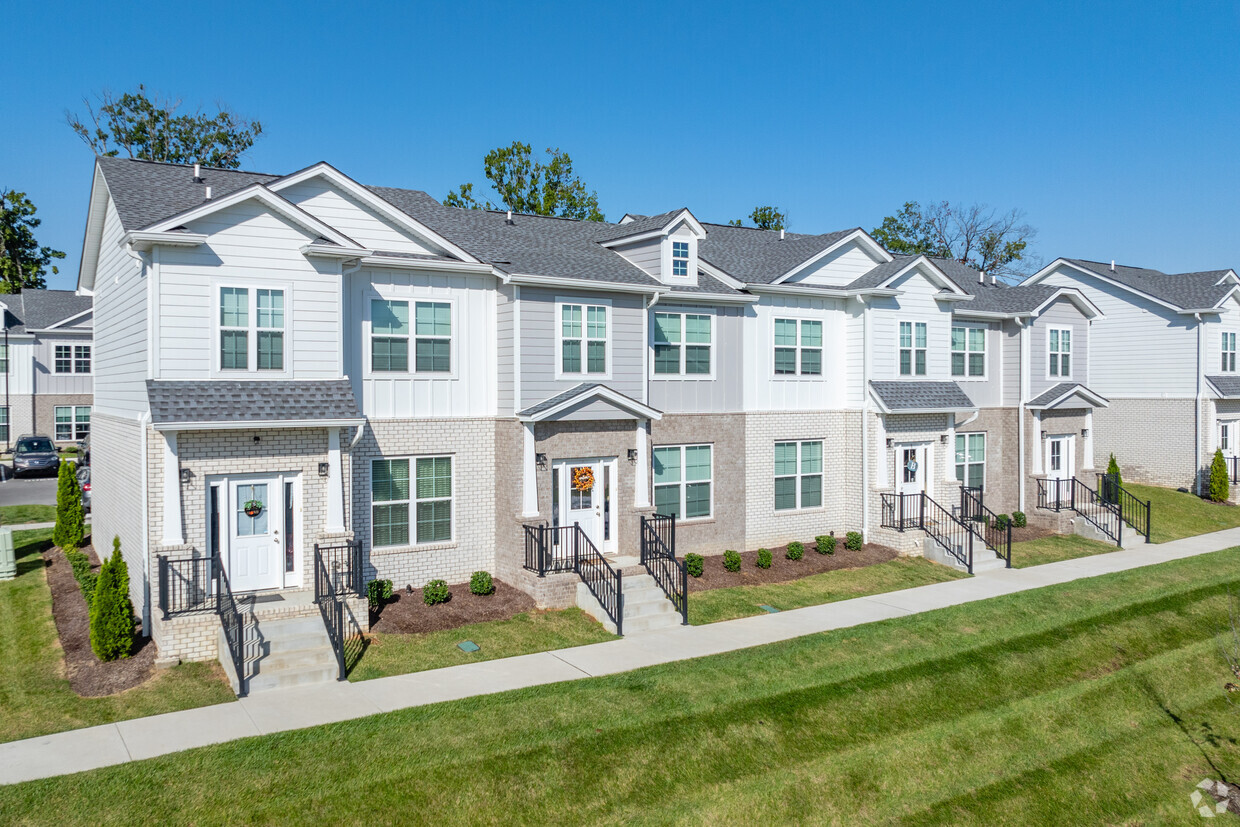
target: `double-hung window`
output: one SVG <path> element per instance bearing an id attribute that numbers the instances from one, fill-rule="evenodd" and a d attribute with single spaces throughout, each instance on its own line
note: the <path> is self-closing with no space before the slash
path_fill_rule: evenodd
<path id="1" fill-rule="evenodd" d="M 711 371 L 712 317 L 704 314 L 679 313 L 655 313 L 654 318 L 654 374 L 659 375 L 709 375 Z"/>
<path id="2" fill-rule="evenodd" d="M 563 304 L 561 308 L 560 342 L 561 372 L 565 374 L 607 374 L 607 307 L 599 305 Z"/>
<path id="3" fill-rule="evenodd" d="M 87 345 L 55 345 L 54 352 L 54 372 L 58 374 L 89 374 L 91 370 L 91 347 Z M 8 360 L 6 350 L 4 360 L 4 372 L 7 372 Z"/>
<path id="4" fill-rule="evenodd" d="M 970 433 L 968 434 L 957 434 L 955 440 L 955 463 L 956 479 L 965 486 L 972 488 L 980 488 L 984 486 L 985 472 L 985 433 Z"/>
<path id="5" fill-rule="evenodd" d="M 951 332 L 951 374 L 955 377 L 979 378 L 985 376 L 985 330 L 981 328 L 965 327 L 952 327 Z"/>
<path id="6" fill-rule="evenodd" d="M 91 406 L 55 406 L 54 411 L 54 437 L 56 441 L 72 441 L 85 439 L 89 433 Z"/>
<path id="7" fill-rule="evenodd" d="M 689 445 L 656 447 L 653 453 L 654 487 L 654 505 L 658 514 L 670 514 L 682 519 L 706 518 L 712 516 L 712 449 L 710 445 Z"/>
<path id="8" fill-rule="evenodd" d="M 0 439 L 7 444 L 10 438 L 9 425 L 9 407 L 0 407 Z"/>
<path id="9" fill-rule="evenodd" d="M 774 483 L 775 500 L 774 507 L 776 511 L 791 510 L 819 507 L 822 503 L 823 445 L 821 441 L 775 442 Z"/>
<path id="10" fill-rule="evenodd" d="M 1236 333 L 1232 332 L 1222 332 L 1222 338 L 1221 349 L 1222 353 L 1221 370 L 1224 372 L 1236 372 Z"/>
<path id="11" fill-rule="evenodd" d="M 689 274 L 689 246 L 688 242 L 672 241 L 672 275 L 675 277 L 687 277 Z"/>
<path id="12" fill-rule="evenodd" d="M 927 374 L 927 324 L 923 322 L 899 322 L 899 372 L 903 377 L 912 375 L 923 376 Z"/>
<path id="13" fill-rule="evenodd" d="M 284 335 L 285 319 L 284 294 L 282 290 L 256 289 L 256 322 L 257 366 L 259 370 L 283 371 L 284 367 Z"/>
<path id="14" fill-rule="evenodd" d="M 392 301 L 380 299 L 371 299 L 371 368 L 373 372 L 409 372 L 409 303 L 404 301 Z"/>
<path id="15" fill-rule="evenodd" d="M 451 371 L 451 307 L 449 303 L 439 302 L 416 302 L 415 311 L 415 370 L 420 373 L 427 372 L 441 373 Z"/>
<path id="16" fill-rule="evenodd" d="M 9 371 L 9 356 L 8 345 L 0 343 L 0 373 L 7 374 Z"/>
<path id="17" fill-rule="evenodd" d="M 1049 328 L 1048 333 L 1048 341 L 1049 359 L 1048 372 L 1051 377 L 1069 378 L 1071 374 L 1071 330 L 1063 328 Z"/>
<path id="18" fill-rule="evenodd" d="M 775 318 L 774 323 L 774 371 L 776 375 L 822 375 L 822 322 L 818 320 Z"/>
<path id="19" fill-rule="evenodd" d="M 452 535 L 453 477 L 451 456 L 372 460 L 372 545 L 376 548 L 451 541 Z M 411 465 L 414 475 L 412 482 L 410 478 Z"/>
<path id="20" fill-rule="evenodd" d="M 283 290 L 271 289 L 254 289 L 253 315 L 251 313 L 250 288 L 220 287 L 219 328 L 220 369 L 224 371 L 246 371 L 253 363 L 259 371 L 283 371 L 285 366 L 284 348 L 285 344 L 285 295 Z"/>

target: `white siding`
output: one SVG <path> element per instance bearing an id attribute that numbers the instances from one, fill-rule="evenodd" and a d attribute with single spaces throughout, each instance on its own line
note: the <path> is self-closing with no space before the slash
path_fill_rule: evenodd
<path id="1" fill-rule="evenodd" d="M 864 328 L 868 319 L 872 322 L 872 316 L 867 316 L 868 308 L 859 301 L 854 299 L 848 301 L 844 315 L 845 343 L 842 357 L 844 364 L 845 388 L 845 398 L 847 407 L 862 407 L 866 393 L 865 380 Z"/>
<path id="2" fill-rule="evenodd" d="M 497 405 L 499 414 L 503 417 L 514 412 L 515 318 L 514 287 L 501 284 L 495 292 L 496 310 L 497 386 Z"/>
<path id="3" fill-rule="evenodd" d="M 1206 317 L 1204 375 L 1215 376 L 1222 374 L 1221 355 L 1221 333 L 1226 332 L 1236 334 L 1240 344 L 1240 303 L 1234 298 L 1227 303 L 1225 311 L 1218 317 Z M 1240 364 L 1240 357 L 1236 360 Z"/>
<path id="4" fill-rule="evenodd" d="M 281 195 L 368 249 L 423 254 L 434 254 L 439 252 L 408 231 L 402 229 L 370 208 L 336 189 L 323 178 L 315 178 L 280 190 Z"/>
<path id="5" fill-rule="evenodd" d="M 871 253 L 855 241 L 835 251 L 793 275 L 786 283 L 801 282 L 837 286 L 847 285 L 880 263 Z"/>
<path id="6" fill-rule="evenodd" d="M 4 389 L 10 397 L 20 395 L 28 395 L 34 393 L 34 353 L 37 345 L 33 338 L 24 338 L 10 337 L 9 347 L 10 351 L 10 370 L 8 376 L 8 387 Z"/>
<path id="7" fill-rule="evenodd" d="M 764 296 L 746 313 L 745 336 L 745 409 L 751 411 L 785 410 L 792 411 L 837 409 L 843 407 L 846 395 L 845 384 L 846 317 L 842 300 L 800 296 Z M 774 322 L 776 318 L 816 319 L 823 321 L 822 375 L 813 377 L 791 376 L 776 376 L 774 372 Z"/>
<path id="8" fill-rule="evenodd" d="M 948 378 L 958 383 L 960 388 L 967 394 L 974 404 L 980 407 L 995 407 L 1003 404 L 1003 380 L 1004 362 L 1001 350 L 1003 337 L 997 323 L 992 323 L 958 319 L 952 322 L 952 327 L 980 328 L 985 331 L 985 344 L 986 374 L 984 379 L 951 375 L 951 355 L 950 332 L 946 347 L 948 354 Z"/>
<path id="9" fill-rule="evenodd" d="M 950 305 L 940 303 L 933 298 L 939 291 L 938 287 L 917 270 L 903 277 L 895 286 L 904 294 L 894 298 L 876 300 L 872 306 L 872 380 L 948 381 L 954 379 L 950 374 L 950 329 L 952 325 Z M 899 372 L 899 322 L 927 323 L 927 374 L 902 376 Z"/>
<path id="10" fill-rule="evenodd" d="M 109 199 L 105 217 L 95 282 L 94 313 L 96 328 L 93 355 L 95 372 L 105 378 L 94 395 L 96 410 L 141 415 L 148 410 L 145 383 L 148 375 L 147 306 L 147 283 L 149 268 L 139 269 L 138 263 L 118 245 L 123 232 L 117 211 Z"/>
<path id="11" fill-rule="evenodd" d="M 1007 322 L 1002 327 L 999 334 L 1000 350 L 999 356 L 1002 374 L 1003 397 L 1005 405 L 1016 405 L 1020 404 L 1021 376 L 1020 328 L 1012 322 Z"/>

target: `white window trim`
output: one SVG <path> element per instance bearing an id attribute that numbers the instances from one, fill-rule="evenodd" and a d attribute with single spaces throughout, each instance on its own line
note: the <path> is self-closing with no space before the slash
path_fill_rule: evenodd
<path id="1" fill-rule="evenodd" d="M 653 475 L 653 452 L 652 450 L 651 474 L 652 508 L 655 501 L 653 494 L 654 490 L 661 486 L 676 485 L 680 490 L 679 506 L 680 514 L 685 514 L 686 510 L 687 484 L 706 482 L 710 485 L 710 495 L 709 512 L 705 515 L 691 518 L 682 516 L 676 518 L 677 524 L 709 521 L 715 519 L 714 507 L 715 501 L 714 460 L 715 456 L 714 445 L 710 443 L 685 443 L 653 446 L 653 450 L 674 448 L 679 450 L 680 458 L 681 479 L 679 483 L 655 483 Z M 705 447 L 710 449 L 710 462 L 709 477 L 705 480 L 686 480 L 685 448 Z"/>
<path id="2" fill-rule="evenodd" d="M 376 289 L 363 294 L 363 360 L 362 371 L 363 379 L 377 380 L 388 379 L 454 380 L 460 377 L 459 343 L 460 339 L 460 321 L 457 298 L 453 296 L 441 296 L 408 294 L 395 295 L 390 291 Z M 391 302 L 406 302 L 409 306 L 408 371 L 375 371 L 372 366 L 373 337 L 373 299 Z M 416 370 L 416 306 L 418 302 L 449 304 L 451 332 L 449 354 L 451 370 L 446 372 Z"/>
<path id="3" fill-rule="evenodd" d="M 1075 330 L 1070 327 L 1053 326 L 1046 329 L 1046 343 L 1043 364 L 1043 368 L 1046 379 L 1057 382 L 1066 380 L 1071 381 L 1075 373 L 1076 365 L 1076 339 Z M 1069 348 L 1066 352 L 1069 357 L 1069 373 L 1054 374 L 1050 373 L 1051 331 L 1057 331 L 1061 333 L 1065 331 L 1069 333 Z M 1058 359 L 1057 364 L 1062 365 L 1062 359 Z M 1062 347 L 1062 334 L 1059 340 Z M 1061 354 L 1065 352 L 1061 350 L 1056 353 Z"/>
<path id="4" fill-rule="evenodd" d="M 826 440 L 821 438 L 800 440 L 794 439 L 776 439 L 772 445 L 772 461 L 774 461 L 774 446 L 783 443 L 791 443 L 797 445 L 797 470 L 795 475 L 772 474 L 772 497 L 771 504 L 774 515 L 784 515 L 805 512 L 812 512 L 824 510 L 826 506 Z M 796 507 L 789 509 L 775 509 L 775 499 L 774 480 L 788 478 L 795 478 Z M 821 449 L 820 455 L 821 471 L 814 473 L 805 473 L 802 469 L 802 446 L 808 443 L 818 443 Z M 802 504 L 802 477 L 818 476 L 820 480 L 820 505 L 807 507 Z"/>
<path id="5" fill-rule="evenodd" d="M 896 377 L 930 377 L 930 362 L 929 358 L 930 344 L 930 324 L 926 321 L 904 320 L 897 320 L 896 333 L 896 352 L 895 373 Z M 900 333 L 900 327 L 903 323 L 912 325 L 911 343 L 910 373 L 906 374 L 901 371 L 900 354 L 904 349 L 901 344 Z M 916 347 L 916 330 L 918 324 L 926 328 L 926 345 L 922 348 Z M 919 350 L 926 354 L 925 360 L 926 368 L 925 373 L 916 373 L 916 354 Z"/>
<path id="6" fill-rule="evenodd" d="M 987 441 L 985 432 L 966 432 L 956 434 L 956 440 L 963 438 L 965 442 L 965 459 L 962 463 L 957 457 L 953 456 L 953 473 L 956 474 L 955 479 L 963 485 L 968 485 L 968 467 L 974 465 L 982 465 L 982 487 L 985 488 L 987 457 Z M 979 463 L 968 460 L 969 437 L 981 435 L 982 441 L 982 459 Z M 959 469 L 964 468 L 963 480 L 959 474 Z M 955 445 L 952 450 L 955 451 Z"/>
<path id="7" fill-rule="evenodd" d="M 78 342 L 52 342 L 52 360 L 51 371 L 53 375 L 67 377 L 76 376 L 80 377 L 93 376 L 94 358 L 93 343 L 89 342 L 79 343 Z M 71 370 L 67 372 L 57 370 L 57 361 L 56 351 L 57 347 L 67 347 L 71 348 L 70 366 Z M 77 348 L 85 347 L 89 352 L 90 370 L 82 373 L 76 372 Z M 0 352 L 4 347 L 0 345 Z"/>
<path id="8" fill-rule="evenodd" d="M 1216 438 L 1217 442 L 1216 447 L 1224 452 L 1225 457 L 1240 455 L 1239 447 L 1236 440 L 1240 439 L 1240 421 L 1234 420 L 1222 420 L 1218 422 L 1218 429 Z M 1229 446 L 1225 447 L 1223 445 L 1222 435 L 1225 428 L 1227 430 Z"/>
<path id="9" fill-rule="evenodd" d="M 2 428 L 4 433 L 4 441 L 7 445 L 11 440 L 11 433 L 10 408 L 6 406 L 0 406 L 0 428 Z"/>
<path id="10" fill-rule="evenodd" d="M 62 405 L 53 407 L 53 442 L 75 442 L 85 438 L 89 433 L 89 429 L 92 423 L 89 417 L 91 406 L 87 405 Z M 57 411 L 65 409 L 70 410 L 70 423 L 72 427 L 71 437 L 62 440 L 57 433 Z M 78 426 L 77 411 L 84 409 L 88 411 L 87 434 L 78 435 Z"/>
<path id="11" fill-rule="evenodd" d="M 456 545 L 458 536 L 457 525 L 458 459 L 456 453 L 424 453 L 422 454 L 371 457 L 370 477 L 368 482 L 370 535 L 370 548 L 385 553 L 406 549 L 425 549 L 446 547 Z M 447 499 L 450 505 L 450 535 L 448 539 L 428 541 L 420 544 L 417 540 L 417 527 L 416 466 L 417 460 L 424 458 L 447 458 L 451 460 L 451 495 Z M 374 541 L 374 505 L 401 504 L 408 503 L 409 535 L 410 543 L 403 545 L 377 546 Z M 375 501 L 373 489 L 373 464 L 378 461 L 398 461 L 403 460 L 409 461 L 409 500 L 395 500 Z M 430 498 L 438 502 L 442 498 Z"/>
<path id="12" fill-rule="evenodd" d="M 693 309 L 655 306 L 650 312 L 648 328 L 649 334 L 647 346 L 649 350 L 649 375 L 651 380 L 660 381 L 710 381 L 716 379 L 717 347 L 716 315 L 714 309 Z M 676 315 L 681 316 L 680 373 L 655 373 L 655 314 Z M 710 323 L 710 371 L 705 374 L 685 374 L 685 315 L 706 316 Z"/>
<path id="13" fill-rule="evenodd" d="M 953 323 L 951 327 L 952 334 L 957 329 L 962 329 L 966 331 L 966 348 L 963 352 L 965 359 L 965 373 L 957 376 L 952 370 L 951 360 L 958 351 L 952 348 L 951 336 L 949 333 L 949 362 L 948 369 L 950 378 L 954 381 L 967 381 L 980 382 L 989 380 L 989 329 L 985 326 Z M 977 352 L 968 350 L 968 334 L 969 330 L 982 330 L 982 336 L 983 348 L 981 352 L 983 364 L 983 371 L 981 375 L 969 375 L 969 356 Z M 929 338 L 927 330 L 927 345 Z"/>
<path id="14" fill-rule="evenodd" d="M 213 352 L 211 362 L 211 374 L 213 378 L 225 379 L 238 377 L 283 379 L 292 377 L 293 347 L 293 288 L 291 283 L 270 282 L 252 283 L 229 281 L 211 281 L 211 323 Z M 222 369 L 220 312 L 222 292 L 226 288 L 242 289 L 247 291 L 247 366 L 246 370 Z M 278 290 L 284 293 L 284 316 L 283 339 L 284 347 L 283 370 L 258 370 L 257 290 Z"/>
<path id="15" fill-rule="evenodd" d="M 677 235 L 677 231 L 685 225 L 681 223 L 672 231 L 662 237 L 660 241 L 660 255 L 662 280 L 667 283 L 676 284 L 695 284 L 699 268 L 698 239 L 691 235 Z M 683 276 L 673 276 L 673 250 L 672 243 L 677 241 L 689 244 L 689 253 L 687 275 Z"/>
<path id="16" fill-rule="evenodd" d="M 769 343 L 769 369 L 771 378 L 776 381 L 824 381 L 827 375 L 827 356 L 828 326 L 824 317 L 820 315 L 789 313 L 778 309 L 771 315 Z M 797 322 L 796 345 L 795 344 L 797 372 L 789 374 L 776 373 L 776 361 L 775 354 L 776 348 L 787 348 L 788 346 L 775 344 L 777 320 L 792 320 Z M 801 352 L 803 348 L 801 341 L 801 324 L 807 321 L 821 323 L 822 344 L 817 348 L 820 352 L 820 372 L 816 374 L 801 374 Z"/>
<path id="17" fill-rule="evenodd" d="M 1220 372 L 1225 373 L 1236 373 L 1237 333 L 1230 331 L 1221 331 L 1220 346 Z M 1232 356 L 1230 360 L 1231 366 L 1229 367 L 1224 363 L 1228 354 Z M 1230 350 L 1225 346 L 1229 343 L 1233 345 Z M 1230 336 L 1230 342 L 1227 340 Z"/>
<path id="18" fill-rule="evenodd" d="M 554 320 L 555 376 L 556 380 L 583 382 L 611 379 L 613 370 L 613 345 L 615 322 L 614 308 L 611 299 L 578 299 L 567 297 L 555 297 Z M 605 344 L 605 371 L 601 373 L 578 372 L 566 373 L 563 369 L 563 307 L 577 305 L 582 306 L 582 361 L 583 369 L 587 364 L 587 341 L 598 341 L 586 339 L 588 307 L 604 307 L 606 311 L 606 336 L 603 340 Z"/>

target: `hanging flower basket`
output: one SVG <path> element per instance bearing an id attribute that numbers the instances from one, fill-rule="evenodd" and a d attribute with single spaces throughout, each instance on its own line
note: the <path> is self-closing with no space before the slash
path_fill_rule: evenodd
<path id="1" fill-rule="evenodd" d="M 257 500 L 249 500 L 243 504 L 244 513 L 251 518 L 256 517 L 263 511 L 263 503 Z"/>
<path id="2" fill-rule="evenodd" d="M 572 480 L 572 484 L 574 489 L 580 492 L 588 492 L 594 487 L 595 481 L 594 475 L 592 469 L 588 467 L 578 467 L 573 469 Z"/>

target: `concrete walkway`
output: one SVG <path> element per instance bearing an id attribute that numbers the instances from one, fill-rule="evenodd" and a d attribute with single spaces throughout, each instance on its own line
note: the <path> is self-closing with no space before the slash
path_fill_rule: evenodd
<path id="1" fill-rule="evenodd" d="M 789 611 L 693 627 L 678 627 L 591 645 L 353 683 L 337 683 L 263 693 L 233 702 L 0 744 L 0 783 L 15 783 L 139 760 L 240 738 L 297 729 L 433 703 L 627 671 L 643 667 L 717 654 L 812 634 L 912 614 L 1203 554 L 1240 545 L 1239 528 L 1176 541 L 1022 569 L 999 569 L 968 578 Z"/>

